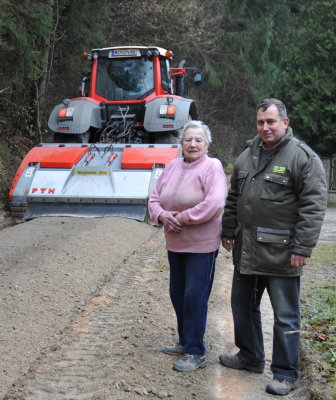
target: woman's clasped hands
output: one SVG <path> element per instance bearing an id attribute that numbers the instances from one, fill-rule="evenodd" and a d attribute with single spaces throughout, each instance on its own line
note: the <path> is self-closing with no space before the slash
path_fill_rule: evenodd
<path id="1" fill-rule="evenodd" d="M 181 232 L 182 228 L 184 224 L 182 215 L 180 212 L 176 211 L 164 211 L 160 214 L 159 219 L 167 231 L 177 233 Z"/>

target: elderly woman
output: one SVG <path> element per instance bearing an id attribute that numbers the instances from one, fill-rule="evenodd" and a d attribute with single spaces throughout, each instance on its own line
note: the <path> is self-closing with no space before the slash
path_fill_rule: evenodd
<path id="1" fill-rule="evenodd" d="M 163 350 L 167 355 L 184 355 L 181 359 L 173 364 L 173 369 L 182 372 L 192 371 L 206 366 L 204 337 L 207 317 L 208 301 L 212 286 L 215 268 L 215 262 L 220 244 L 221 224 L 221 215 L 224 207 L 227 194 L 226 178 L 220 161 L 207 155 L 207 151 L 211 140 L 211 134 L 209 128 L 200 121 L 190 121 L 184 126 L 181 142 L 183 153 L 183 158 L 173 160 L 165 169 L 158 181 L 149 202 L 149 210 L 152 221 L 164 226 L 167 250 L 170 267 L 170 297 L 176 314 L 179 339 L 178 344 L 171 346 L 165 346 Z"/>

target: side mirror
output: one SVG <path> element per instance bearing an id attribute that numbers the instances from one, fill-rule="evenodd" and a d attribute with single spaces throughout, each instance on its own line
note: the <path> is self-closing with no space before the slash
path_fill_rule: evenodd
<path id="1" fill-rule="evenodd" d="M 90 76 L 84 76 L 82 80 L 80 90 L 80 96 L 83 97 L 87 97 L 89 96 L 90 84 Z"/>
<path id="2" fill-rule="evenodd" d="M 202 74 L 200 73 L 196 73 L 194 79 L 194 85 L 197 87 L 201 86 L 202 82 Z"/>
<path id="3" fill-rule="evenodd" d="M 177 67 L 179 68 L 170 68 L 169 73 L 170 76 L 178 76 L 183 75 L 188 71 L 184 68 Z"/>

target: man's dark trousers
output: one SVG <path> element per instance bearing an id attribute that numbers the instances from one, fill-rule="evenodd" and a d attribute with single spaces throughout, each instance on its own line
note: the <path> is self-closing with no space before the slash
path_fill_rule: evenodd
<path id="1" fill-rule="evenodd" d="M 265 359 L 260 308 L 260 302 L 266 287 L 273 309 L 274 314 L 273 337 L 273 350 L 271 368 L 274 378 L 289 381 L 296 381 L 298 377 L 298 368 L 300 337 L 300 277 L 283 277 L 256 275 L 249 275 L 241 274 L 235 267 L 232 285 L 231 303 L 234 321 L 235 337 L 236 346 L 240 349 L 237 355 L 243 361 L 256 365 L 262 365 Z"/>

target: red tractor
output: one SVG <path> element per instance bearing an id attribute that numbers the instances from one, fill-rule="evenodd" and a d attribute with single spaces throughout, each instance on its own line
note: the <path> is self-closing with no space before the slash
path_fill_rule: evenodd
<path id="1" fill-rule="evenodd" d="M 159 47 L 133 46 L 131 47 L 112 47 L 92 50 L 89 54 L 83 53 L 84 58 L 91 61 L 91 72 L 82 80 L 81 97 L 70 100 L 66 99 L 55 107 L 50 116 L 48 126 L 54 132 L 55 142 L 106 143 L 176 143 L 179 131 L 188 120 L 197 118 L 197 112 L 195 102 L 185 96 L 184 74 L 190 71 L 195 74 L 194 79 L 196 85 L 201 84 L 201 74 L 194 68 L 184 67 L 185 61 L 181 61 L 175 69 L 171 67 L 173 52 Z"/>

